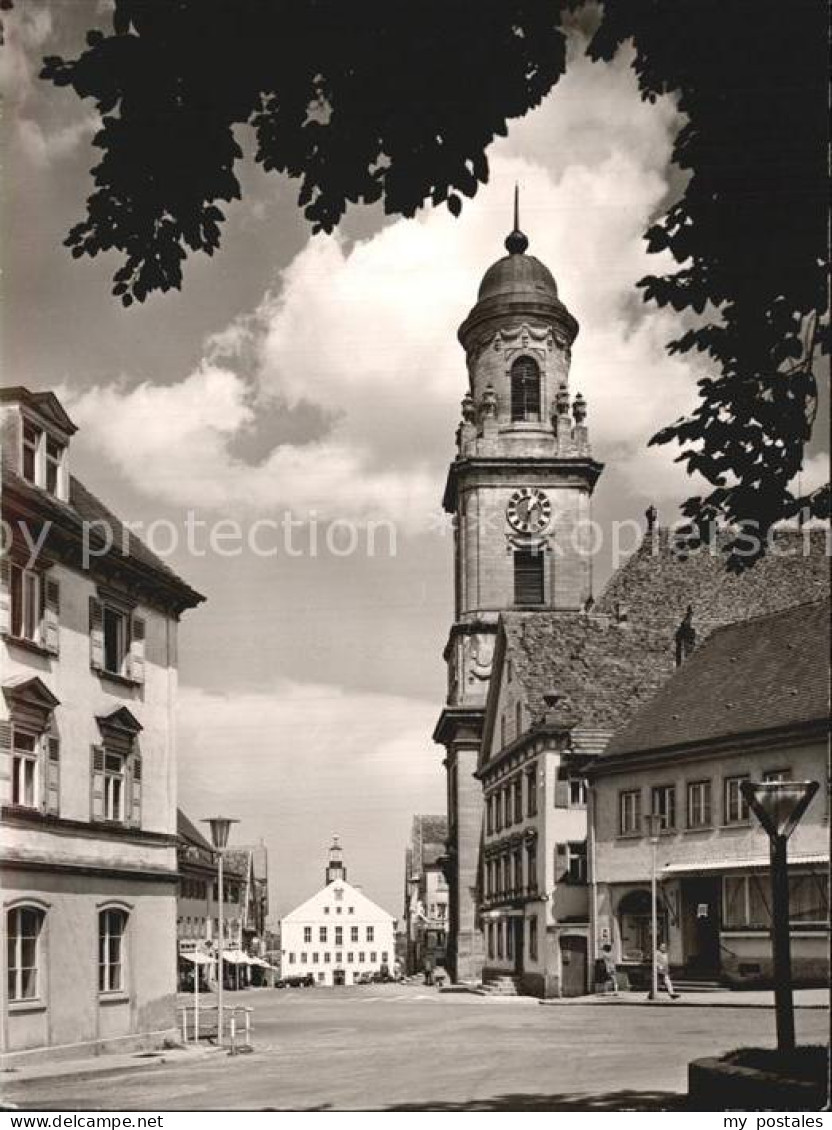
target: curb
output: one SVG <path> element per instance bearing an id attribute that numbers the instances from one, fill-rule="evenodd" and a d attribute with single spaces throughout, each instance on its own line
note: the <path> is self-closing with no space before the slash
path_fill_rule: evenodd
<path id="1" fill-rule="evenodd" d="M 759 1009 L 775 1010 L 774 1003 L 747 1001 L 743 1003 L 730 1001 L 708 1002 L 699 1003 L 689 999 L 682 998 L 674 1001 L 639 999 L 622 999 L 612 1000 L 596 999 L 591 997 L 583 998 L 575 998 L 567 999 L 553 999 L 539 1000 L 538 1004 L 546 1006 L 573 1006 L 584 1005 L 606 1007 L 620 1007 L 625 1006 L 636 1007 L 689 1008 L 716 1008 L 740 1010 L 745 1009 Z M 828 1007 L 823 1003 L 795 1003 L 793 1008 L 807 1010 L 824 1010 Z"/>
<path id="2" fill-rule="evenodd" d="M 211 1046 L 177 1054 L 171 1051 L 156 1054 L 131 1056 L 126 1062 L 101 1062 L 109 1058 L 105 1054 L 95 1062 L 67 1060 L 53 1066 L 7 1069 L 1 1075 L 5 1087 L 34 1084 L 41 1082 L 53 1082 L 63 1079 L 79 1080 L 105 1076 L 113 1074 L 131 1074 L 149 1070 L 154 1067 L 192 1062 L 210 1057 L 214 1053 L 220 1053 L 225 1050 Z"/>

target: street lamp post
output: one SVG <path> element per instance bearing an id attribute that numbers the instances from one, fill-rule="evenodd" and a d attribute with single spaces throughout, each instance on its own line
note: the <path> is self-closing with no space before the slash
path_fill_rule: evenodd
<path id="1" fill-rule="evenodd" d="M 654 1000 L 658 999 L 658 975 L 657 958 L 658 936 L 658 903 L 657 880 L 657 851 L 663 818 L 656 814 L 651 814 L 645 817 L 648 830 L 648 836 L 651 846 L 651 945 L 652 949 L 651 960 L 651 989 L 647 999 Z"/>
<path id="2" fill-rule="evenodd" d="M 771 930 L 777 1037 L 778 1050 L 792 1050 L 795 1045 L 795 1038 L 791 968 L 787 842 L 819 788 L 817 781 L 773 781 L 764 783 L 745 781 L 741 784 L 742 795 L 769 837 L 770 845 L 772 900 L 772 926 Z"/>
<path id="3" fill-rule="evenodd" d="M 224 938 L 224 894 L 223 853 L 227 845 L 231 825 L 240 821 L 231 818 L 213 817 L 201 821 L 209 824 L 213 846 L 217 855 L 218 883 L 218 1027 L 217 1046 L 223 1046 L 224 994 L 223 958 Z"/>

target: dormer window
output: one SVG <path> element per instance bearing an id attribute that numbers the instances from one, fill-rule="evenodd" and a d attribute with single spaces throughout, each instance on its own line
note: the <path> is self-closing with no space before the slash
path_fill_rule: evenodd
<path id="1" fill-rule="evenodd" d="M 25 479 L 34 485 L 38 485 L 38 468 L 40 448 L 43 432 L 30 421 L 25 420 L 23 426 L 23 447 L 22 474 Z"/>
<path id="2" fill-rule="evenodd" d="M 22 456 L 21 471 L 24 479 L 34 485 L 42 488 L 57 497 L 64 497 L 64 467 L 66 448 L 64 444 L 30 420 L 24 418 L 22 434 Z"/>
<path id="3" fill-rule="evenodd" d="M 45 444 L 45 480 L 44 484 L 47 491 L 56 495 L 60 494 L 61 471 L 64 457 L 64 446 L 48 435 Z"/>

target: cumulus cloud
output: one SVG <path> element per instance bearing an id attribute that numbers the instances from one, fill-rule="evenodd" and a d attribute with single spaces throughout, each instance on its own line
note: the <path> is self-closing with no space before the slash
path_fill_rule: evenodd
<path id="1" fill-rule="evenodd" d="M 235 834 L 238 843 L 265 839 L 270 852 L 272 876 L 280 875 L 280 887 L 272 888 L 272 914 L 284 913 L 317 889 L 322 880 L 325 852 L 333 832 L 341 835 L 350 877 L 394 914 L 399 908 L 402 856 L 414 811 L 443 811 L 444 799 L 439 749 L 427 737 L 436 714 L 436 703 L 390 695 L 348 692 L 339 687 L 282 681 L 266 692 L 225 695 L 185 686 L 179 693 L 179 795 L 182 808 L 195 820 L 219 810 L 242 820 Z M 376 849 L 380 843 L 402 846 L 388 857 Z M 261 798 L 270 797 L 267 809 Z"/>
<path id="2" fill-rule="evenodd" d="M 643 274 L 662 269 L 660 256 L 647 256 L 642 233 L 668 193 L 668 164 L 678 116 L 671 98 L 642 103 L 627 55 L 608 66 L 578 57 L 544 106 L 521 121 L 489 153 L 491 180 L 457 221 L 441 210 L 389 224 L 371 238 L 350 245 L 342 236 L 313 238 L 307 243 L 253 313 L 220 330 L 206 342 L 204 362 L 176 386 L 99 387 L 85 394 L 72 410 L 134 485 L 173 501 L 220 507 L 274 503 L 344 517 L 389 513 L 416 529 L 424 526 L 435 508 L 467 375 L 454 331 L 474 301 L 479 277 L 503 251 L 514 181 L 522 184 L 522 225 L 531 239 L 531 251 L 552 268 L 565 302 L 582 324 L 573 359 L 572 387 L 588 397 L 592 442 L 625 490 L 651 497 L 683 498 L 692 484 L 673 463 L 674 451 L 645 449 L 652 432 L 691 407 L 695 398 L 694 376 L 688 362 L 668 357 L 664 346 L 679 330 L 675 316 L 641 305 L 634 285 Z M 246 443 L 274 410 L 290 410 L 305 402 L 321 407 L 330 423 L 326 436 L 276 446 L 264 459 L 245 459 Z M 152 403 L 157 424 L 140 427 Z M 131 445 L 122 447 L 118 432 L 131 435 Z"/>
<path id="3" fill-rule="evenodd" d="M 58 101 L 45 110 L 45 97 L 51 88 L 37 81 L 45 48 L 54 33 L 52 10 L 48 5 L 29 2 L 25 5 L 17 5 L 7 13 L 3 13 L 4 43 L 0 56 L 0 91 L 4 102 L 10 137 L 16 142 L 20 155 L 39 168 L 71 155 L 83 142 L 88 141 L 100 126 L 100 116 L 88 110 L 66 122 L 50 122 L 47 126 L 42 119 L 51 118 L 57 110 Z"/>

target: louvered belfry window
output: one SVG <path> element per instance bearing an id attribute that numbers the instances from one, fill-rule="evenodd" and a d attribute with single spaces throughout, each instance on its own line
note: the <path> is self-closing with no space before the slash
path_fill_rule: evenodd
<path id="1" fill-rule="evenodd" d="M 521 606 L 544 604 L 544 557 L 543 553 L 526 550 L 516 550 L 514 554 L 514 574 L 515 604 Z"/>
<path id="2" fill-rule="evenodd" d="M 541 404 L 540 371 L 538 365 L 531 357 L 523 356 L 514 361 L 511 368 L 511 417 L 513 422 L 529 420 L 541 420 Z"/>

